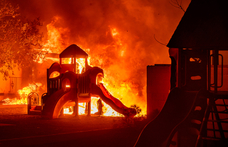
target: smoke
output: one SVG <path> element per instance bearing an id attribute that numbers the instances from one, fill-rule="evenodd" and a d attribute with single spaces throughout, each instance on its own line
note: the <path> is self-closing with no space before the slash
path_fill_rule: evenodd
<path id="1" fill-rule="evenodd" d="M 137 95 L 135 99 L 143 99 L 145 102 L 146 72 L 146 66 L 154 64 L 161 63 L 165 64 L 170 62 L 167 47 L 159 43 L 160 42 L 167 44 L 175 29 L 184 13 L 170 4 L 169 0 L 133 0 L 129 1 L 121 0 L 95 0 L 83 0 L 85 1 L 73 0 L 11 0 L 13 4 L 17 4 L 20 6 L 22 15 L 33 19 L 39 16 L 43 23 L 43 27 L 44 34 L 47 34 L 46 25 L 52 22 L 54 17 L 58 16 L 60 19 L 54 23 L 56 28 L 65 28 L 69 29 L 62 34 L 64 41 L 62 48 L 63 50 L 72 43 L 76 44 L 87 51 L 91 58 L 91 63 L 104 69 L 106 75 L 109 79 L 111 84 L 117 88 L 127 82 L 127 86 L 136 91 L 132 96 Z M 188 5 L 190 0 L 186 0 L 181 3 L 185 9 Z M 155 38 L 160 41 L 158 43 Z"/>

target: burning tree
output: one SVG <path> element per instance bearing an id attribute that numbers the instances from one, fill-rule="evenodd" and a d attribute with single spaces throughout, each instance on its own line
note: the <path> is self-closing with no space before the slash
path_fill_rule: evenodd
<path id="1" fill-rule="evenodd" d="M 36 19 L 31 21 L 21 16 L 19 12 L 19 6 L 15 6 L 5 0 L 1 0 L 0 5 L 0 53 L 1 51 L 0 58 L 0 71 L 4 76 L 6 79 L 9 75 L 9 71 L 12 71 L 14 66 L 16 66 L 16 65 L 21 68 L 31 65 L 32 61 L 39 60 L 40 56 L 42 55 L 40 50 L 39 49 L 42 45 L 41 46 L 42 35 L 39 31 L 38 27 L 42 25 L 41 24 L 39 18 Z"/>

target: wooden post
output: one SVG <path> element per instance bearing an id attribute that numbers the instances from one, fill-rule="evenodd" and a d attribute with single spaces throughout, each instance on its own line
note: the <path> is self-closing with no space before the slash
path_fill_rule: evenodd
<path id="1" fill-rule="evenodd" d="M 75 101 L 75 107 L 74 108 L 75 116 L 76 118 L 79 114 L 77 113 L 79 113 L 78 108 L 78 96 Z"/>
<path id="2" fill-rule="evenodd" d="M 28 96 L 27 101 L 28 105 L 27 108 L 28 114 L 30 114 L 31 104 L 31 96 Z"/>
<path id="3" fill-rule="evenodd" d="M 87 109 L 88 111 L 87 116 L 90 116 L 91 114 L 91 102 L 90 100 L 87 104 Z"/>

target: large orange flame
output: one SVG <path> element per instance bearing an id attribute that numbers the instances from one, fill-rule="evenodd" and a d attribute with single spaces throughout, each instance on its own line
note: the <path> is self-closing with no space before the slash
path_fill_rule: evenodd
<path id="1" fill-rule="evenodd" d="M 144 85 L 140 85 L 140 91 L 138 83 L 133 82 L 137 79 L 132 79 L 128 76 L 130 75 L 129 69 L 141 66 L 136 62 L 132 67 L 126 66 L 130 64 L 125 65 L 125 61 L 126 63 L 130 57 L 126 52 L 128 46 L 126 41 L 121 34 L 117 27 L 110 27 L 107 31 L 107 35 L 111 33 L 113 40 L 109 45 L 105 46 L 103 45 L 91 46 L 92 50 L 88 47 L 88 43 L 83 40 L 84 39 L 75 41 L 74 43 L 85 49 L 85 50 L 90 56 L 88 59 L 88 64 L 91 66 L 96 66 L 101 67 L 104 71 L 104 76 L 103 83 L 110 93 L 115 97 L 120 99 L 127 107 L 131 107 L 131 105 L 135 105 L 139 106 L 142 111 L 139 115 L 146 115 L 146 89 L 145 82 L 143 78 L 141 80 Z M 69 45 L 70 39 L 65 36 L 69 33 L 69 28 L 57 27 L 56 28 L 56 24 L 62 21 L 59 16 L 55 16 L 50 24 L 47 25 L 47 33 L 46 37 L 47 41 L 44 43 L 44 47 L 42 50 L 47 53 L 59 53 Z M 123 116 L 116 112 L 109 106 L 103 102 L 103 115 L 108 116 Z M 94 114 L 98 111 L 97 108 L 97 100 L 100 98 L 92 98 L 92 102 L 91 104 L 92 110 L 92 114 Z M 84 60 L 79 59 L 76 61 L 78 64 L 78 68 L 79 73 L 82 73 L 85 62 Z M 85 104 L 79 104 L 79 114 L 85 114 Z M 68 107 L 64 109 L 64 114 L 72 114 L 72 108 Z M 53 60 L 55 62 L 59 62 L 59 59 L 47 57 L 44 60 L 49 59 Z M 137 82 L 143 76 L 139 72 Z M 25 96 L 22 103 L 25 104 L 28 102 Z M 14 104 L 6 100 L 4 104 Z M 112 52 L 106 53 L 109 48 Z M 43 63 L 43 60 L 40 60 L 39 59 L 39 63 Z M 15 102 L 16 105 L 22 102 Z M 99 49 L 99 53 L 94 51 Z M 109 54 L 113 52 L 116 54 Z M 31 90 L 27 94 L 33 91 Z M 47 70 L 45 69 L 39 69 L 42 70 Z M 101 53 L 100 51 L 105 51 Z M 54 77 L 57 75 L 53 75 Z"/>
<path id="2" fill-rule="evenodd" d="M 18 90 L 17 92 L 19 96 L 20 97 L 12 98 L 14 99 L 8 98 L 6 98 L 1 101 L 4 101 L 3 105 L 16 105 L 27 104 L 27 98 L 29 94 L 29 93 L 33 92 L 37 92 L 38 88 L 39 87 L 43 85 L 40 83 L 36 83 L 34 84 L 30 84 L 27 86 L 23 88 Z"/>
<path id="3" fill-rule="evenodd" d="M 124 70 L 120 68 L 119 64 L 120 64 L 119 60 L 126 60 L 130 56 L 126 54 L 127 44 L 124 40 L 119 31 L 116 27 L 109 26 L 109 30 L 107 30 L 113 38 L 113 42 L 108 46 L 91 46 L 91 48 L 94 47 L 93 50 L 96 50 L 97 47 L 100 47 L 106 49 L 110 47 L 115 49 L 117 54 L 119 57 L 116 59 L 111 59 L 111 56 L 107 54 L 108 55 L 102 53 L 102 56 L 99 55 L 99 52 L 92 52 L 87 46 L 83 40 L 79 40 L 74 43 L 78 45 L 82 48 L 86 47 L 85 51 L 91 56 L 88 59 L 88 64 L 91 66 L 96 66 L 100 67 L 104 70 L 105 76 L 103 80 L 103 83 L 110 93 L 114 96 L 120 99 L 127 107 L 131 107 L 132 105 L 136 105 L 140 107 L 141 111 L 140 115 L 146 115 L 146 87 L 144 79 L 142 78 L 142 82 L 144 85 L 140 91 L 143 91 L 143 93 L 139 92 L 138 84 L 133 82 L 136 79 L 129 80 L 125 80 L 129 78 L 128 68 L 134 68 L 134 66 L 139 66 L 137 63 L 131 67 L 127 67 Z M 58 24 L 61 19 L 60 17 L 54 17 L 54 21 L 47 25 L 48 35 L 49 37 L 48 44 L 57 44 L 56 49 L 53 45 L 50 52 L 59 53 L 66 48 L 62 42 L 61 44 L 63 34 L 67 34 L 68 28 L 61 28 L 55 27 L 56 22 Z M 104 103 L 103 104 L 103 115 L 112 116 L 112 115 L 117 116 L 122 116 L 114 111 L 111 107 Z M 92 98 L 92 115 L 98 111 L 96 102 L 98 98 Z M 85 113 L 85 104 L 80 104 L 79 111 L 80 115 Z M 80 73 L 82 73 L 82 69 L 81 66 L 82 62 L 79 58 L 78 62 L 77 60 Z M 118 62 L 114 62 L 108 66 L 106 66 L 106 61 L 116 60 Z M 70 38 L 64 38 L 67 43 Z M 139 72 L 138 78 L 143 77 Z M 65 114 L 69 113 L 66 109 Z M 83 65 L 84 63 L 86 61 L 83 61 Z M 52 38 L 55 36 L 55 39 Z M 56 34 L 52 35 L 49 34 Z M 112 57 L 116 58 L 115 56 Z M 101 51 L 101 49 L 98 50 Z M 70 108 L 65 108 L 68 109 Z"/>

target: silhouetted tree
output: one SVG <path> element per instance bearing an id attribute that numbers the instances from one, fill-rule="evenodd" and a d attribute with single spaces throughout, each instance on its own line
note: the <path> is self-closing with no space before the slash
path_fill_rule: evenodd
<path id="1" fill-rule="evenodd" d="M 6 0 L 1 0 L 0 3 L 0 73 L 4 74 L 5 79 L 9 76 L 9 71 L 12 71 L 14 65 L 18 65 L 18 67 L 23 68 L 24 66 L 28 66 L 34 61 L 38 59 L 41 55 L 40 49 L 41 47 L 42 34 L 39 31 L 38 27 L 41 26 L 39 18 L 36 19 L 31 21 L 31 20 L 26 19 L 20 15 L 19 10 L 19 6 L 14 6 Z"/>

